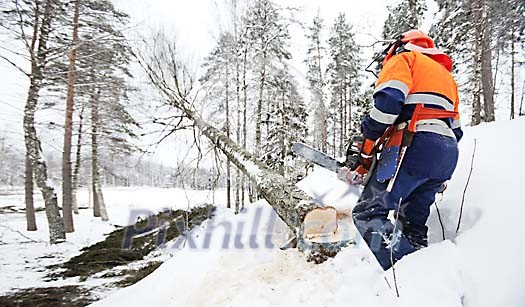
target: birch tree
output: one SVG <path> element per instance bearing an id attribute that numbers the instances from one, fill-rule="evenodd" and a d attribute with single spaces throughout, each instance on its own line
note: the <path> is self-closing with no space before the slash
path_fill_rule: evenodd
<path id="1" fill-rule="evenodd" d="M 317 205 L 313 199 L 297 188 L 293 182 L 286 179 L 259 162 L 255 155 L 249 153 L 212 125 L 204 121 L 198 111 L 192 88 L 192 82 L 183 78 L 187 71 L 181 62 L 174 44 L 158 38 L 146 45 L 144 50 L 138 54 L 138 59 L 145 71 L 152 84 L 162 95 L 168 105 L 181 116 L 193 123 L 207 139 L 226 155 L 232 163 L 242 171 L 256 186 L 261 196 L 265 198 L 274 208 L 283 221 L 297 234 L 298 242 L 300 248 L 308 251 L 311 258 L 320 261 L 330 255 L 334 255 L 348 243 L 348 237 L 337 243 L 316 243 L 308 241 L 303 235 L 308 229 L 304 222 L 309 213 L 319 211 L 328 213 L 329 217 L 326 222 L 333 227 L 327 228 L 320 227 L 326 232 L 330 232 L 336 224 L 336 217 L 335 210 Z"/>
<path id="2" fill-rule="evenodd" d="M 26 165 L 32 169 L 26 169 L 26 178 L 29 178 L 32 170 L 35 182 L 43 195 L 49 227 L 50 243 L 55 244 L 65 241 L 65 233 L 63 221 L 59 211 L 56 194 L 53 187 L 49 185 L 47 165 L 42 154 L 42 146 L 35 127 L 35 116 L 41 91 L 45 86 L 45 80 L 48 67 L 52 57 L 56 56 L 55 49 L 51 46 L 53 35 L 52 31 L 58 18 L 62 3 L 58 0 L 36 1 L 13 1 L 1 2 L 3 15 L 6 19 L 5 26 L 16 38 L 24 44 L 30 64 L 30 68 L 28 72 L 4 55 L 2 59 L 13 65 L 29 79 L 29 86 L 24 111 L 23 126 L 27 161 Z M 32 187 L 29 188 L 30 180 L 26 179 L 26 192 L 32 194 Z M 29 203 L 32 196 L 26 194 L 26 199 Z"/>

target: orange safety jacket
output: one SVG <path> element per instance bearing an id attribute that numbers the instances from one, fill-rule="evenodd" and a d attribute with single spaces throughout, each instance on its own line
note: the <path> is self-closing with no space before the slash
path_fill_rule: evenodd
<path id="1" fill-rule="evenodd" d="M 459 102 L 457 85 L 451 74 L 444 66 L 423 53 L 416 51 L 408 51 L 396 55 L 387 61 L 379 76 L 374 93 L 374 106 L 369 115 L 363 120 L 362 131 L 365 137 L 372 140 L 378 139 L 390 125 L 409 121 L 413 118 L 414 110 L 424 115 L 418 117 L 416 122 L 411 123 L 416 132 L 430 132 L 456 138 L 458 142 L 462 135 L 461 126 L 458 110 Z M 426 112 L 427 108 L 450 111 L 448 113 L 435 116 Z M 421 110 L 421 106 L 426 107 Z M 420 107 L 416 108 L 419 103 Z"/>

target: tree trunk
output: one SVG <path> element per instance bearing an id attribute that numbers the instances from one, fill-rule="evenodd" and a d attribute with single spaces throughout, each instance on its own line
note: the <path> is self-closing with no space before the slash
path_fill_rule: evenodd
<path id="1" fill-rule="evenodd" d="M 342 132 L 341 143 L 340 147 L 341 147 L 340 151 L 340 155 L 341 157 L 344 153 L 344 143 L 346 138 L 347 130 L 348 117 L 347 112 L 347 87 L 345 86 L 343 90 L 342 103 L 343 118 L 342 125 L 343 123 Z"/>
<path id="2" fill-rule="evenodd" d="M 484 103 L 484 122 L 491 122 L 495 120 L 494 91 L 494 84 L 492 68 L 492 55 L 491 40 L 492 36 L 490 23 L 486 6 L 483 0 L 482 7 L 482 17 L 481 21 L 482 25 L 482 36 L 481 49 L 482 53 L 481 57 L 482 61 L 481 69 L 482 79 L 482 84 Z"/>
<path id="3" fill-rule="evenodd" d="M 474 18 L 475 26 L 475 39 L 474 62 L 474 72 L 473 77 L 474 87 L 473 92 L 472 111 L 471 126 L 479 125 L 482 119 L 481 114 L 481 92 L 482 52 L 482 36 L 483 30 L 481 20 L 481 11 L 480 0 L 474 0 L 472 9 Z"/>
<path id="4" fill-rule="evenodd" d="M 242 81 L 243 83 L 242 87 L 243 93 L 243 112 L 242 119 L 243 117 L 242 132 L 242 147 L 245 151 L 247 148 L 247 107 L 248 103 L 247 98 L 247 87 L 248 89 L 247 80 L 247 60 L 248 48 L 246 45 L 243 50 L 243 72 Z M 244 209 L 244 205 L 246 201 L 246 194 L 245 175 L 242 173 L 241 186 L 242 191 L 241 196 L 241 210 Z"/>
<path id="5" fill-rule="evenodd" d="M 97 182 L 96 188 L 96 192 L 97 198 L 99 202 L 100 214 L 102 221 L 108 221 L 109 219 L 107 212 L 105 203 L 102 191 L 102 189 L 99 182 Z"/>
<path id="6" fill-rule="evenodd" d="M 260 78 L 259 83 L 260 81 L 259 88 L 259 94 L 257 102 L 256 115 L 255 141 L 255 152 L 257 157 L 259 157 L 261 153 L 261 136 L 262 114 L 262 110 L 264 93 L 266 78 L 266 67 L 267 55 L 266 44 L 264 40 L 261 44 L 262 51 Z"/>
<path id="7" fill-rule="evenodd" d="M 343 85 L 341 80 L 340 84 L 339 101 L 340 125 L 339 130 L 340 136 L 338 150 L 339 148 L 338 155 L 342 156 L 343 149 L 344 129 L 344 113 L 345 109 L 343 97 Z"/>
<path id="8" fill-rule="evenodd" d="M 332 146 L 333 150 L 333 156 L 337 156 L 337 142 L 336 138 L 337 132 L 337 114 L 335 114 L 334 113 L 333 120 L 332 126 L 333 124 L 332 131 L 333 129 L 332 136 L 333 142 Z"/>
<path id="9" fill-rule="evenodd" d="M 238 55 L 238 38 L 237 31 L 235 31 L 236 35 L 236 43 L 237 41 L 236 50 L 235 65 L 236 73 L 236 92 L 237 110 L 236 115 L 237 119 L 236 134 L 236 140 L 237 144 L 241 144 L 241 99 L 240 92 L 241 88 L 240 73 L 240 63 Z M 237 168 L 236 172 L 235 189 L 235 214 L 238 214 L 240 210 L 240 204 L 241 174 L 239 169 Z"/>
<path id="10" fill-rule="evenodd" d="M 81 159 L 82 140 L 83 126 L 83 116 L 85 108 L 85 104 L 82 104 L 79 114 L 79 125 L 77 133 L 77 142 L 75 160 L 75 164 L 72 176 L 72 205 L 74 214 L 79 214 L 78 204 L 77 201 L 78 179 L 80 169 Z"/>
<path id="11" fill-rule="evenodd" d="M 215 128 L 208 124 L 192 111 L 183 107 L 186 116 L 192 120 L 195 124 L 210 141 L 214 144 L 247 176 L 255 183 L 261 194 L 270 204 L 274 205 L 276 210 L 281 218 L 291 227 L 296 227 L 300 226 L 305 214 L 311 210 L 321 206 L 316 205 L 312 198 L 308 196 L 301 190 L 292 183 L 274 172 L 262 164 L 252 155 L 240 147 L 238 145 Z"/>
<path id="12" fill-rule="evenodd" d="M 65 233 L 63 221 L 60 215 L 59 208 L 57 202 L 57 197 L 52 187 L 48 185 L 47 166 L 41 154 L 41 146 L 34 125 L 34 114 L 36 109 L 38 93 L 41 81 L 36 82 L 35 78 L 32 78 L 24 113 L 24 125 L 26 149 L 29 154 L 33 169 L 35 182 L 41 191 L 44 199 L 49 227 L 50 243 L 55 244 L 65 241 Z"/>
<path id="13" fill-rule="evenodd" d="M 42 23 L 38 37 L 38 48 L 35 56 L 34 49 L 31 50 L 31 68 L 30 83 L 24 113 L 24 118 L 23 122 L 24 128 L 24 135 L 26 150 L 32 165 L 34 179 L 42 194 L 44 199 L 49 227 L 50 243 L 55 244 L 65 241 L 65 234 L 63 221 L 60 215 L 59 208 L 57 202 L 57 197 L 52 187 L 48 185 L 47 165 L 42 156 L 41 144 L 34 125 L 34 118 L 40 91 L 43 85 L 44 76 L 42 71 L 47 55 L 47 42 L 51 28 L 52 14 L 54 10 L 54 0 L 46 1 Z M 35 24 L 34 33 L 37 33 Z"/>
<path id="14" fill-rule="evenodd" d="M 35 214 L 33 192 L 33 172 L 30 158 L 26 155 L 25 164 L 25 205 L 26 215 L 27 231 L 36 231 L 37 227 Z"/>
<path id="15" fill-rule="evenodd" d="M 97 193 L 97 188 L 100 183 L 100 176 L 98 164 L 98 138 L 97 140 L 98 132 L 98 101 L 100 93 L 100 88 L 91 98 L 91 147 L 92 177 L 92 181 L 91 183 L 92 187 L 93 207 L 93 213 L 94 217 L 101 217 L 99 193 Z"/>
<path id="16" fill-rule="evenodd" d="M 510 110 L 510 118 L 511 120 L 515 118 L 515 39 L 514 30 L 512 30 L 511 37 L 511 89 Z"/>
<path id="17" fill-rule="evenodd" d="M 520 107 L 520 111 L 518 116 L 522 116 L 525 115 L 523 112 L 523 99 L 525 95 L 525 80 L 523 83 L 523 88 L 521 90 L 521 98 Z"/>
<path id="18" fill-rule="evenodd" d="M 312 225 L 318 226 L 319 222 L 308 225 L 302 223 L 309 212 L 325 212 L 327 208 L 320 205 L 296 186 L 293 182 L 287 180 L 282 176 L 271 170 L 257 160 L 255 156 L 249 153 L 204 120 L 188 107 L 190 103 L 178 100 L 171 101 L 171 105 L 177 105 L 202 133 L 226 155 L 232 163 L 242 171 L 256 185 L 261 196 L 273 207 L 284 222 L 289 226 L 292 231 L 296 232 L 301 249 L 305 249 L 309 254 L 309 258 L 317 262 L 324 261 L 327 256 L 333 256 L 353 238 L 344 238 L 341 242 L 331 243 L 313 243 L 304 238 L 302 234 L 307 232 Z M 320 229 L 325 229 L 325 233 L 332 233 L 332 230 L 326 230 L 325 226 L 337 226 L 335 213 L 329 219 L 323 220 Z"/>
<path id="19" fill-rule="evenodd" d="M 225 103 L 226 119 L 225 124 L 226 135 L 229 139 L 230 135 L 230 123 L 229 100 L 229 69 L 228 67 L 229 63 L 226 63 L 225 68 L 226 73 L 225 74 Z M 226 184 L 227 208 L 231 208 L 231 165 L 229 159 L 227 159 L 226 164 Z"/>
<path id="20" fill-rule="evenodd" d="M 326 152 L 327 150 L 327 132 L 326 113 L 326 109 L 324 103 L 324 97 L 323 92 L 324 94 L 323 88 L 324 84 L 321 59 L 322 58 L 321 49 L 321 43 L 319 39 L 317 39 L 316 43 L 317 59 L 318 57 L 317 65 L 317 69 L 319 84 L 319 88 L 317 89 L 318 93 L 318 99 L 320 106 L 318 107 L 322 108 L 322 122 L 321 127 L 316 127 L 317 129 L 321 129 L 321 142 L 320 147 L 321 151 Z"/>
<path id="21" fill-rule="evenodd" d="M 67 85 L 66 107 L 65 120 L 65 128 L 63 150 L 62 173 L 62 198 L 63 196 L 62 204 L 64 223 L 66 232 L 74 232 L 74 227 L 72 209 L 73 198 L 71 149 L 72 145 L 73 118 L 74 106 L 74 88 L 76 81 L 76 47 L 78 40 L 79 3 L 79 0 L 75 0 L 73 24 L 72 46 L 69 55 L 68 80 Z"/>
<path id="22" fill-rule="evenodd" d="M 327 146 L 328 139 L 328 135 L 327 130 L 328 130 L 327 117 L 326 106 L 325 108 L 324 102 L 321 101 L 322 114 L 322 120 L 321 137 L 321 141 L 322 147 L 321 145 L 321 150 L 326 153 L 328 149 Z"/>

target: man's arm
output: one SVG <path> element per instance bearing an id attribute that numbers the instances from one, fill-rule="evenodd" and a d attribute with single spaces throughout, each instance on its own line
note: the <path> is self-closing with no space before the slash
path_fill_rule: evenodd
<path id="1" fill-rule="evenodd" d="M 366 139 L 376 140 L 383 135 L 384 131 L 395 122 L 401 111 L 411 87 L 412 87 L 412 76 L 410 70 L 410 64 L 413 57 L 412 53 L 403 53 L 393 57 L 387 62 L 380 75 L 373 95 L 374 101 L 374 106 L 369 114 L 364 119 L 361 125 L 361 131 Z"/>

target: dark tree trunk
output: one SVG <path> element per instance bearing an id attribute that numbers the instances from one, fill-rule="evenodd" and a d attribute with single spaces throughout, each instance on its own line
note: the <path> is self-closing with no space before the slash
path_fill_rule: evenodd
<path id="1" fill-rule="evenodd" d="M 236 42 L 237 40 L 235 63 L 236 75 L 235 79 L 236 79 L 236 102 L 237 107 L 236 116 L 236 140 L 237 144 L 241 144 L 241 95 L 240 90 L 241 92 L 240 69 L 240 63 L 238 53 L 238 38 L 236 33 Z M 237 168 L 236 174 L 235 187 L 235 213 L 238 214 L 240 210 L 240 200 L 241 178 L 241 174 L 239 169 Z"/>
<path id="2" fill-rule="evenodd" d="M 82 138 L 83 130 L 83 120 L 85 107 L 83 103 L 79 113 L 79 124 L 77 132 L 77 141 L 75 159 L 75 163 L 72 176 L 72 205 L 74 214 L 79 214 L 79 212 L 76 195 L 78 187 L 78 178 L 80 169 L 81 161 Z"/>
<path id="3" fill-rule="evenodd" d="M 475 38 L 474 63 L 474 73 L 472 82 L 474 82 L 472 109 L 471 125 L 474 126 L 480 124 L 482 120 L 481 111 L 481 97 L 482 87 L 481 83 L 482 73 L 482 42 L 483 28 L 481 20 L 482 18 L 481 5 L 480 0 L 474 0 L 472 3 L 472 10 L 474 18 L 475 26 Z"/>
<path id="4" fill-rule="evenodd" d="M 343 151 L 344 128 L 344 119 L 345 121 L 344 114 L 345 109 L 344 100 L 343 87 L 343 83 L 341 80 L 340 84 L 339 101 L 340 122 L 339 132 L 340 136 L 338 147 L 338 155 L 341 156 Z"/>
<path id="5" fill-rule="evenodd" d="M 511 120 L 515 118 L 515 37 L 514 30 L 512 30 L 511 37 L 511 89 L 510 114 L 510 118 Z"/>
<path id="6" fill-rule="evenodd" d="M 100 201 L 99 196 L 98 189 L 100 178 L 98 163 L 98 101 L 100 93 L 100 88 L 96 93 L 92 94 L 91 101 L 91 154 L 92 170 L 91 174 L 92 176 L 91 180 L 93 201 L 93 213 L 94 217 L 101 217 L 100 206 Z"/>
<path id="7" fill-rule="evenodd" d="M 243 74 L 242 78 L 243 82 L 242 86 L 243 94 L 243 112 L 242 119 L 243 117 L 242 132 L 242 147 L 245 151 L 247 148 L 247 108 L 248 104 L 247 93 L 248 89 L 247 80 L 247 60 L 248 48 L 246 45 L 243 50 Z M 241 187 L 242 191 L 241 196 L 241 209 L 244 209 L 246 191 L 245 176 L 243 173 L 241 181 Z"/>
<path id="8" fill-rule="evenodd" d="M 69 55 L 68 80 L 67 85 L 66 107 L 65 120 L 65 128 L 63 150 L 62 173 L 62 193 L 63 198 L 62 203 L 64 222 L 66 232 L 74 232 L 74 227 L 72 209 L 73 198 L 72 177 L 72 163 L 71 159 L 72 137 L 73 126 L 74 98 L 74 88 L 76 81 L 76 73 L 75 69 L 76 57 L 76 45 L 78 41 L 79 2 L 79 0 L 75 0 L 73 24 L 72 46 Z"/>
<path id="9" fill-rule="evenodd" d="M 33 192 L 33 172 L 30 158 L 26 155 L 25 164 L 25 207 L 26 213 L 27 231 L 36 231 L 37 227 L 35 214 Z"/>
<path id="10" fill-rule="evenodd" d="M 523 83 L 523 89 L 521 91 L 521 98 L 520 107 L 520 111 L 518 116 L 522 116 L 525 115 L 525 113 L 523 113 L 523 99 L 525 96 L 525 80 Z"/>
<path id="11" fill-rule="evenodd" d="M 230 135 L 230 122 L 229 99 L 229 72 L 228 63 L 226 63 L 225 68 L 225 106 L 226 116 L 225 125 L 226 135 L 229 139 Z M 227 208 L 231 208 L 231 164 L 228 158 L 226 164 L 226 184 Z"/>
<path id="12" fill-rule="evenodd" d="M 483 0 L 481 5 L 482 11 L 482 15 L 481 24 L 482 29 L 481 52 L 482 50 L 481 58 L 482 62 L 481 66 L 482 84 L 484 104 L 484 122 L 491 122 L 495 120 L 494 91 L 494 84 L 492 66 L 492 52 L 491 43 L 492 33 L 486 5 Z"/>

